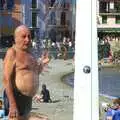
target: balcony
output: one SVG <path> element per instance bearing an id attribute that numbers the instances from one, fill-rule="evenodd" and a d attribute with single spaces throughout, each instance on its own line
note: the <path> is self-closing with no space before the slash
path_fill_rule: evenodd
<path id="1" fill-rule="evenodd" d="M 111 12 L 113 13 L 107 12 L 103 13 L 99 13 L 100 16 L 107 15 L 111 16 L 109 15 L 116 15 L 114 16 L 119 15 L 120 15 L 120 11 L 119 13 L 113 12 L 115 13 Z"/>
<path id="2" fill-rule="evenodd" d="M 113 28 L 116 29 L 120 29 L 120 24 L 110 24 L 112 25 L 108 24 L 98 24 L 97 27 L 99 29 L 109 29 Z"/>
<path id="3" fill-rule="evenodd" d="M 33 12 L 39 12 L 40 10 L 40 8 L 31 8 L 29 9 Z"/>
<path id="4" fill-rule="evenodd" d="M 108 0 L 104 1 L 106 0 L 102 1 L 104 0 L 100 0 L 99 7 L 99 14 L 102 15 L 119 15 L 120 13 L 120 1 L 116 0 L 115 1 L 113 0 L 114 1 L 110 0 L 106 1 Z"/>
<path id="5" fill-rule="evenodd" d="M 46 26 L 51 28 L 52 27 L 59 28 L 57 29 L 62 28 L 67 28 L 69 26 L 67 25 L 62 25 L 58 24 L 54 25 L 50 24 L 46 24 L 48 25 Z"/>
<path id="6" fill-rule="evenodd" d="M 29 29 L 32 30 L 36 30 L 40 29 L 40 28 L 36 26 L 37 27 L 30 26 Z"/>
<path id="7" fill-rule="evenodd" d="M 100 32 L 107 32 L 112 33 L 110 32 L 120 33 L 120 28 L 111 28 L 107 27 L 109 28 L 97 28 L 97 31 Z"/>
<path id="8" fill-rule="evenodd" d="M 50 5 L 48 7 L 49 9 L 53 9 L 53 8 L 57 9 L 68 10 L 70 9 L 70 3 L 64 3 L 58 4 L 54 3 L 56 4 Z"/>
<path id="9" fill-rule="evenodd" d="M 101 9 L 99 13 L 99 15 L 120 15 L 120 9 L 116 9 L 108 10 L 109 11 L 102 9 Z"/>

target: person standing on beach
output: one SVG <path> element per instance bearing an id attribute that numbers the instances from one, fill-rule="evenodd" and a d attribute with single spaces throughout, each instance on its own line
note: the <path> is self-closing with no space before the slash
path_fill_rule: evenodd
<path id="1" fill-rule="evenodd" d="M 11 119 L 22 120 L 27 120 L 27 117 L 31 110 L 32 106 L 32 98 L 36 93 L 38 89 L 39 85 L 39 74 L 42 72 L 44 65 L 48 63 L 49 62 L 49 58 L 47 57 L 41 59 L 38 64 L 36 59 L 32 56 L 31 51 L 31 44 L 32 44 L 30 31 L 29 30 L 25 25 L 19 25 L 15 30 L 14 35 L 15 43 L 12 47 L 8 49 L 4 59 L 4 65 L 3 63 L 4 68 L 3 73 L 3 80 L 5 92 L 9 102 L 9 110 L 8 112 L 9 120 Z"/>

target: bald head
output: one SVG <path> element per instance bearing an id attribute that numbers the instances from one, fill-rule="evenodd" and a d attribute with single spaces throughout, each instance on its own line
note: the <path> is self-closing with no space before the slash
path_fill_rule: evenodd
<path id="1" fill-rule="evenodd" d="M 23 49 L 27 49 L 31 44 L 31 36 L 30 31 L 27 26 L 23 25 L 18 26 L 15 30 L 14 35 L 15 41 L 15 45 L 19 48 Z"/>
<path id="2" fill-rule="evenodd" d="M 27 26 L 23 25 L 18 26 L 15 30 L 14 35 L 15 39 L 17 35 L 20 35 L 18 34 L 22 31 L 26 31 L 30 32 L 30 31 Z"/>

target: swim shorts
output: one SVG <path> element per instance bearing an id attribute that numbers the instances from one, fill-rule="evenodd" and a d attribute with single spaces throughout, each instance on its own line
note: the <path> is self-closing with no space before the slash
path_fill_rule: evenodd
<path id="1" fill-rule="evenodd" d="M 31 97 L 24 95 L 21 93 L 16 89 L 14 89 L 14 95 L 16 102 L 19 113 L 20 116 L 22 116 L 26 115 L 31 111 L 32 107 L 32 97 Z M 9 113 L 9 100 L 8 100 L 6 92 L 4 91 L 3 97 L 4 101 L 5 115 L 7 116 Z"/>

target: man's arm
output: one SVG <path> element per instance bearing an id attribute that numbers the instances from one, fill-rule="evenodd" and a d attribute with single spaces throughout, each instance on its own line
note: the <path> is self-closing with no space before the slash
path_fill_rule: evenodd
<path id="1" fill-rule="evenodd" d="M 39 67 L 39 73 L 41 73 L 45 65 L 49 63 L 50 59 L 48 54 L 44 55 L 42 55 L 41 59 L 40 57 L 38 61 Z"/>
<path id="2" fill-rule="evenodd" d="M 7 96 L 9 100 L 9 106 L 10 104 L 9 112 L 9 116 L 11 117 L 15 117 L 18 111 L 17 112 L 17 107 L 15 99 L 13 93 L 13 89 L 12 80 L 15 80 L 15 78 L 12 78 L 12 75 L 16 73 L 13 73 L 16 71 L 14 70 L 15 64 L 15 54 L 16 54 L 13 48 L 12 48 L 8 49 L 8 50 L 5 57 L 4 62 L 4 68 L 3 73 L 4 77 L 3 75 L 4 80 L 3 78 L 4 87 L 6 91 Z"/>

